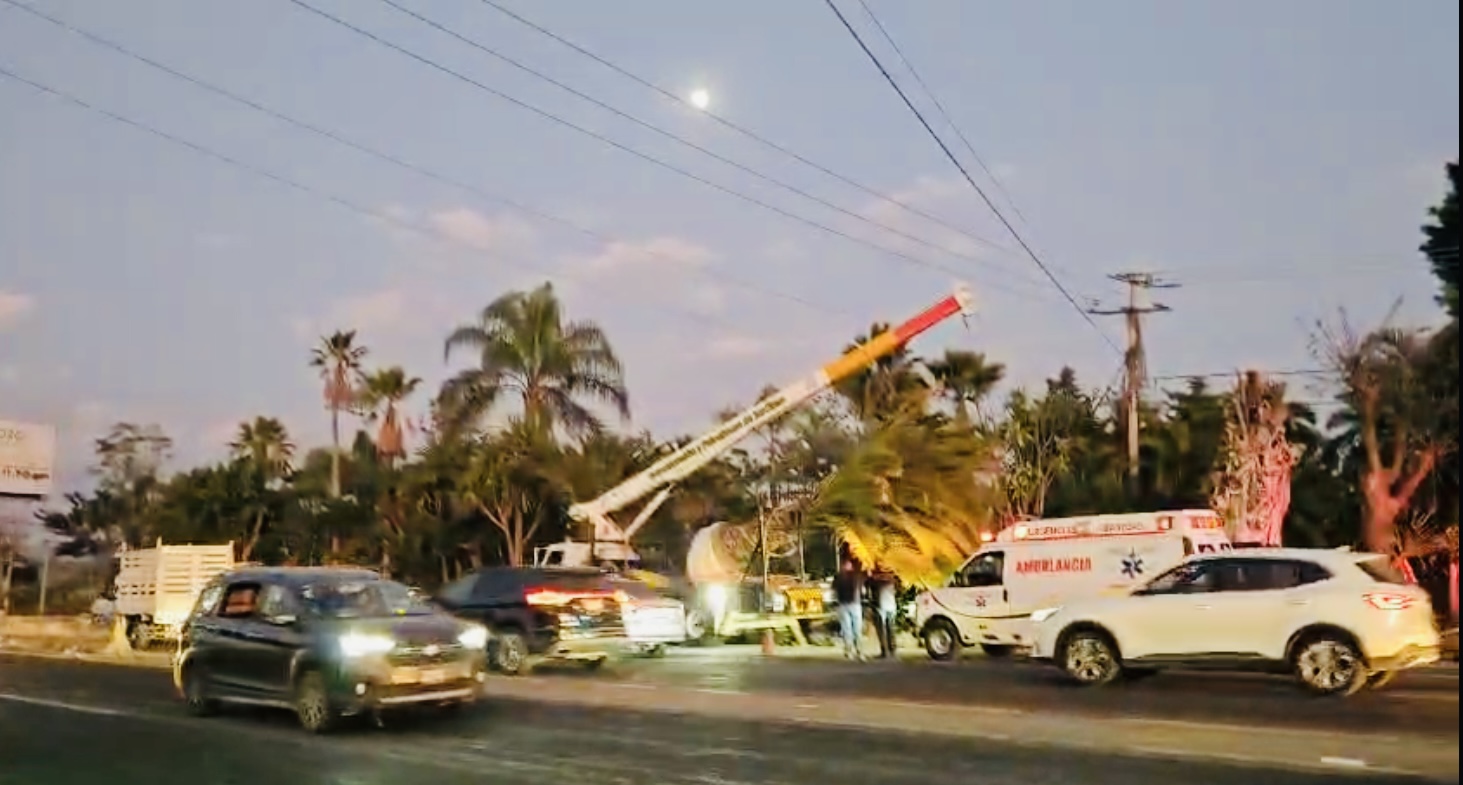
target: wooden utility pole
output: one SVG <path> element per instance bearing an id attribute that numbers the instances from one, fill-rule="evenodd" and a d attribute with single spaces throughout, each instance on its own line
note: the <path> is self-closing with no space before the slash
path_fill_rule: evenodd
<path id="1" fill-rule="evenodd" d="M 1147 293 L 1153 289 L 1177 288 L 1178 284 L 1161 281 L 1152 273 L 1126 272 L 1108 276 L 1113 280 L 1128 285 L 1129 294 L 1126 307 L 1111 309 L 1090 308 L 1089 313 L 1096 315 L 1121 315 L 1126 318 L 1127 346 L 1125 357 L 1125 387 L 1124 394 L 1128 464 L 1128 476 L 1132 491 L 1136 490 L 1140 467 L 1139 442 L 1141 392 L 1146 381 L 1146 363 L 1142 327 L 1142 317 L 1148 314 L 1172 310 L 1168 306 L 1150 301 Z"/>

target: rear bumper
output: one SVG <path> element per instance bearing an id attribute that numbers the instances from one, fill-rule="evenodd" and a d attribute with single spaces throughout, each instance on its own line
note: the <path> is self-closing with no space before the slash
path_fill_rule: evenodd
<path id="1" fill-rule="evenodd" d="M 1410 645 L 1395 653 L 1382 657 L 1373 657 L 1371 663 L 1372 670 L 1381 671 L 1395 671 L 1423 667 L 1437 663 L 1442 659 L 1442 644 L 1427 644 L 1425 645 Z"/>
<path id="2" fill-rule="evenodd" d="M 626 636 L 586 636 L 582 637 L 562 637 L 550 643 L 538 656 L 546 659 L 569 660 L 596 660 L 620 656 L 629 652 L 635 647 L 636 643 Z"/>

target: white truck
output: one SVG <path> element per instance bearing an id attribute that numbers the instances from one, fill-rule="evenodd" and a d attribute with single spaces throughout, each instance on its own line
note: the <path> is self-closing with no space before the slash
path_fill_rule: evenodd
<path id="1" fill-rule="evenodd" d="M 915 601 L 915 622 L 930 658 L 941 661 L 956 659 L 964 647 L 979 645 L 987 655 L 1002 656 L 1030 648 L 1035 630 L 1030 614 L 1076 599 L 1122 594 L 1196 553 L 1214 553 L 1232 550 L 1223 519 L 1211 510 L 1182 510 L 1033 520 L 1005 528 L 968 559 L 943 588 L 922 592 Z"/>
<path id="2" fill-rule="evenodd" d="M 158 641 L 176 640 L 182 625 L 191 612 L 201 591 L 209 581 L 235 566 L 233 545 L 165 545 L 160 539 L 154 548 L 121 551 L 118 555 L 119 567 L 114 583 L 113 616 L 124 623 L 128 640 L 134 648 L 142 649 Z"/>
<path id="3" fill-rule="evenodd" d="M 639 558 L 629 543 L 681 481 L 718 459 L 754 431 L 784 416 L 828 388 L 862 370 L 952 316 L 972 314 L 973 297 L 963 284 L 923 312 L 857 346 L 810 374 L 769 395 L 591 501 L 574 504 L 568 510 L 571 519 L 594 526 L 591 543 L 572 540 L 535 549 L 535 566 L 606 566 L 624 568 L 639 566 Z M 806 607 L 815 600 L 821 610 L 824 591 L 812 586 L 789 586 L 749 608 L 741 601 L 747 570 L 744 558 L 705 558 L 724 530 L 699 532 L 688 557 L 687 576 L 697 595 L 691 601 L 694 633 L 726 634 L 729 623 L 739 632 L 784 625 L 788 612 L 773 610 L 781 603 L 785 608 Z M 610 516 L 654 493 L 628 526 L 622 528 Z M 707 570 L 736 573 L 736 579 L 707 581 L 699 574 Z M 769 611 L 779 618 L 767 619 Z M 739 557 L 743 549 L 732 549 Z"/>

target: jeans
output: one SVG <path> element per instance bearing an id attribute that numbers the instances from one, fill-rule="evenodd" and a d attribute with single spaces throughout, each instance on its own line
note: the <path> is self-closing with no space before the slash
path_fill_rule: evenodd
<path id="1" fill-rule="evenodd" d="M 895 610 L 881 610 L 876 611 L 876 621 L 880 642 L 880 653 L 882 657 L 894 657 L 896 652 L 897 614 Z"/>
<path id="2" fill-rule="evenodd" d="M 857 603 L 837 605 L 837 614 L 841 637 L 846 654 L 857 655 L 861 652 L 860 644 L 863 630 L 863 614 L 861 604 Z"/>

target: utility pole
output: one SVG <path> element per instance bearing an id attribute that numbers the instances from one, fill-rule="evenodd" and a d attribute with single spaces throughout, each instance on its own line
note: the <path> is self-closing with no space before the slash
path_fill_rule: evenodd
<path id="1" fill-rule="evenodd" d="M 1128 286 L 1129 295 L 1126 307 L 1111 309 L 1091 308 L 1088 312 L 1094 315 L 1120 315 L 1126 318 L 1127 348 L 1125 354 L 1125 388 L 1124 393 L 1129 482 L 1131 491 L 1136 491 L 1140 465 L 1139 451 L 1140 406 L 1141 393 L 1147 377 L 1142 325 L 1142 316 L 1171 310 L 1168 306 L 1150 301 L 1149 290 L 1177 288 L 1178 284 L 1161 281 L 1152 273 L 1126 272 L 1108 276 L 1113 280 Z"/>

